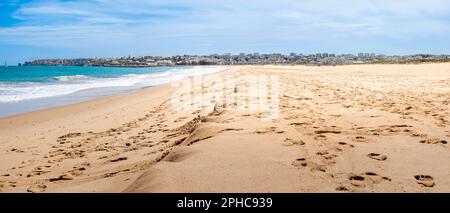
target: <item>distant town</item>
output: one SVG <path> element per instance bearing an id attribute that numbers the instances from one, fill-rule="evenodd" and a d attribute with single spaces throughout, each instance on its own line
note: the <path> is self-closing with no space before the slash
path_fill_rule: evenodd
<path id="1" fill-rule="evenodd" d="M 18 65 L 21 66 L 94 66 L 119 67 L 147 67 L 170 66 L 184 66 L 207 65 L 319 65 L 337 65 L 360 64 L 393 63 L 416 63 L 439 62 L 450 62 L 450 55 L 443 55 L 421 54 L 399 56 L 391 55 L 383 55 L 371 53 L 345 54 L 320 53 L 307 55 L 294 53 L 288 54 L 266 54 L 254 53 L 250 54 L 242 53 L 237 55 L 229 54 L 195 55 L 181 55 L 165 57 L 166 56 L 145 56 L 135 57 L 105 58 L 77 59 L 48 59 L 36 60 Z"/>

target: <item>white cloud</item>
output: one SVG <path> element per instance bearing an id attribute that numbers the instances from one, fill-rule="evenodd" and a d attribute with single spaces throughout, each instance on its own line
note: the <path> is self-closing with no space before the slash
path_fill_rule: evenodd
<path id="1" fill-rule="evenodd" d="M 113 0 L 67 1 L 46 0 L 48 1 L 37 1 L 23 5 L 14 13 L 14 17 L 23 21 L 19 25 L 0 29 L 0 43 L 34 45 L 69 48 L 83 48 L 120 46 L 124 49 L 158 47 L 166 45 L 166 49 L 177 49 L 177 46 L 204 44 L 226 45 L 232 42 L 244 42 L 248 44 L 283 45 L 294 41 L 298 43 L 323 40 L 332 37 L 344 37 L 351 41 L 353 39 L 389 39 L 406 40 L 426 36 L 441 36 L 450 32 L 450 3 L 446 0 L 336 0 L 188 0 Z M 334 45 L 347 45 L 344 43 L 338 43 Z"/>

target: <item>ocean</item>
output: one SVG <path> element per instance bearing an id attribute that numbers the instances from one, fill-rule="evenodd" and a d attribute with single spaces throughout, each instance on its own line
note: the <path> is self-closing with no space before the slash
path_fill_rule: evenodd
<path id="1" fill-rule="evenodd" d="M 169 83 L 189 77 L 223 71 L 226 67 L 162 67 L 140 68 L 108 67 L 43 66 L 12 66 L 8 67 L 0 67 L 0 116 L 3 117 L 58 106 L 76 103 L 147 87 Z"/>

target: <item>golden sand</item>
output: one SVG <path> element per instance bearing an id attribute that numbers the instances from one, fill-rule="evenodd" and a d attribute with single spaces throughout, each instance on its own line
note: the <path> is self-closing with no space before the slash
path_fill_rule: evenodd
<path id="1" fill-rule="evenodd" d="M 226 104 L 220 112 L 211 107 L 200 110 L 177 111 L 172 107 L 170 98 L 178 88 L 168 85 L 146 89 L 127 94 L 0 119 L 0 192 L 7 192 L 372 192 L 450 192 L 450 64 L 425 64 L 421 65 L 363 65 L 328 67 L 288 66 L 251 66 L 231 67 L 228 71 L 211 75 L 212 79 L 250 75 L 277 75 L 279 80 L 279 117 L 271 121 L 262 121 L 263 111 L 252 109 L 236 110 Z M 202 89 L 208 91 L 215 83 L 204 84 Z M 245 79 L 236 84 L 246 84 Z M 233 88 L 237 94 L 242 90 Z"/>

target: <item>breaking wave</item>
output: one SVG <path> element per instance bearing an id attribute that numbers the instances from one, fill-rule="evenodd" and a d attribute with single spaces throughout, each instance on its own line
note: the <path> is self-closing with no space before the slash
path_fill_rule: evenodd
<path id="1" fill-rule="evenodd" d="M 0 102 L 15 102 L 32 99 L 52 97 L 57 96 L 68 95 L 83 90 L 99 88 L 122 87 L 139 88 L 164 84 L 180 80 L 189 77 L 223 71 L 226 67 L 192 67 L 190 68 L 173 68 L 166 71 L 143 74 L 133 74 L 121 75 L 113 77 L 94 77 L 82 75 L 62 76 L 53 77 L 53 80 L 48 82 L 0 82 Z"/>

